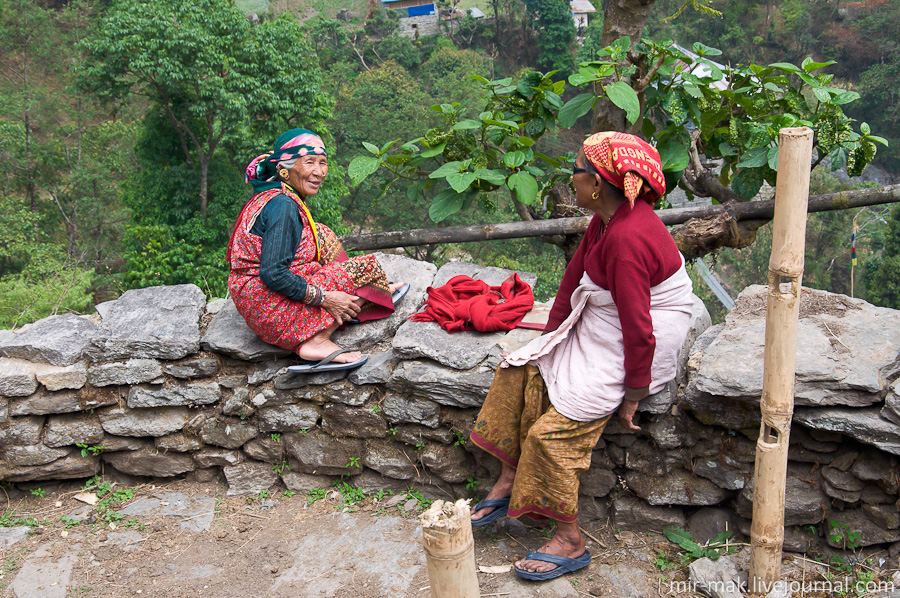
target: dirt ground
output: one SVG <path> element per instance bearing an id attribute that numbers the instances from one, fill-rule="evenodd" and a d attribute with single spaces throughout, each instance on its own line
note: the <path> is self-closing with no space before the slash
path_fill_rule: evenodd
<path id="1" fill-rule="evenodd" d="M 74 497 L 85 491 L 84 481 L 5 488 L 6 496 L 0 493 L 0 510 L 7 504 L 1 527 L 30 525 L 28 535 L 0 553 L 0 595 L 4 598 L 106 597 L 145 596 L 168 598 L 207 596 L 218 598 L 269 596 L 429 598 L 430 594 L 418 518 L 425 506 L 410 496 L 346 497 L 330 487 L 306 496 L 275 488 L 262 496 L 228 497 L 224 483 L 178 481 L 163 484 L 89 486 L 89 493 L 108 499 L 90 508 Z M 475 563 L 492 571 L 478 573 L 482 596 L 686 596 L 700 596 L 681 588 L 673 589 L 673 582 L 686 580 L 687 567 L 679 562 L 679 548 L 658 534 L 617 533 L 609 526 L 587 526 L 588 546 L 594 557 L 590 567 L 546 584 L 517 581 L 513 572 L 502 569 L 544 543 L 551 532 L 508 521 L 476 530 Z M 800 579 L 828 573 L 828 566 L 787 556 L 784 574 Z M 31 563 L 68 563 L 68 578 L 48 570 L 34 569 Z M 140 515 L 118 515 L 123 508 L 157 505 Z M 182 511 L 161 515 L 176 498 Z M 31 590 L 21 584 L 29 576 L 33 578 Z"/>

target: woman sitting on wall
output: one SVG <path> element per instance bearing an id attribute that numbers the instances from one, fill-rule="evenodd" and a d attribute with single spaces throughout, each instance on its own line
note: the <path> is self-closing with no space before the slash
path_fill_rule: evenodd
<path id="1" fill-rule="evenodd" d="M 244 207 L 236 223 L 228 251 L 229 268 L 228 289 L 236 307 L 253 331 L 264 341 L 294 352 L 309 363 L 299 369 L 306 371 L 324 371 L 362 365 L 367 358 L 358 352 L 341 349 L 330 338 L 341 324 L 354 320 L 365 321 L 390 315 L 394 309 L 393 293 L 406 286 L 401 283 L 389 284 L 383 269 L 374 255 L 348 258 L 335 234 L 327 227 L 314 221 L 305 201 L 318 192 L 328 172 L 328 160 L 324 143 L 318 135 L 305 129 L 293 129 L 284 133 L 276 140 L 273 151 L 256 158 L 247 166 L 247 179 L 256 193 Z"/>
<path id="2" fill-rule="evenodd" d="M 474 507 L 472 526 L 482 526 L 503 516 L 556 519 L 556 535 L 544 546 L 516 563 L 516 573 L 525 579 L 544 580 L 586 567 L 591 558 L 577 524 L 579 475 L 589 469 L 592 452 L 613 412 L 617 412 L 625 429 L 640 430 L 632 421 L 640 399 L 659 390 L 676 375 L 676 358 L 687 334 L 691 317 L 692 285 L 673 239 L 652 208 L 666 190 L 658 152 L 640 138 L 622 133 L 599 133 L 587 138 L 577 155 L 572 177 L 577 205 L 596 214 L 566 271 L 543 335 L 504 359 L 496 375 L 471 435 L 473 442 L 501 460 L 501 474 L 484 501 Z"/>

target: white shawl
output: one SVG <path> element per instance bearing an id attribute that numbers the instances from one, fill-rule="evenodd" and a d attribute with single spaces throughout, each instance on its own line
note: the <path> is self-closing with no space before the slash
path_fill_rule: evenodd
<path id="1" fill-rule="evenodd" d="M 533 364 L 538 366 L 548 389 L 550 401 L 559 413 L 575 421 L 590 421 L 604 417 L 616 411 L 623 401 L 625 391 L 624 346 L 618 311 L 609 291 L 598 286 L 585 273 L 571 298 L 572 312 L 559 328 L 535 339 L 506 358 L 503 366 Z M 651 289 L 650 311 L 656 344 L 651 370 L 650 394 L 657 392 L 676 375 L 677 357 L 688 332 L 692 310 L 692 283 L 683 265 L 675 274 Z"/>

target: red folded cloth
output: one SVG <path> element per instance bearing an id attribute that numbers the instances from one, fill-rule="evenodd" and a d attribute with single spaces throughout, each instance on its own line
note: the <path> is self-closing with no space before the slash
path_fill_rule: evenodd
<path id="1" fill-rule="evenodd" d="M 425 303 L 425 310 L 409 317 L 415 321 L 433 321 L 449 332 L 472 330 L 484 332 L 502 330 L 513 330 L 534 304 L 534 297 L 531 287 L 524 283 L 515 272 L 499 287 L 492 287 L 483 281 L 473 279 L 466 275 L 459 275 L 452 278 L 444 285 L 437 288 L 431 287 L 427 289 L 428 298 Z"/>

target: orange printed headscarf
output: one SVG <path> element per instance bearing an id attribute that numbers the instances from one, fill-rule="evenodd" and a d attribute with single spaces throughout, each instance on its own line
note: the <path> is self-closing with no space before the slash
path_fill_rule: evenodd
<path id="1" fill-rule="evenodd" d="M 652 205 L 665 194 L 666 188 L 665 179 L 663 175 L 659 153 L 652 145 L 633 135 L 619 132 L 602 132 L 591 135 L 583 143 L 583 149 L 586 157 L 605 180 L 623 191 L 633 209 L 636 198 L 646 200 Z"/>

